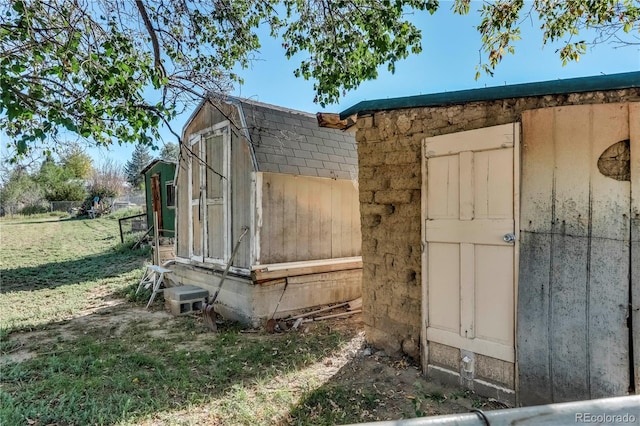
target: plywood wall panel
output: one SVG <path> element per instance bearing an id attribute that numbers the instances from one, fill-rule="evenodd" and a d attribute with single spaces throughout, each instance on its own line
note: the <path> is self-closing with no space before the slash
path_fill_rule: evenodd
<path id="1" fill-rule="evenodd" d="M 625 394 L 629 384 L 629 355 L 627 319 L 627 309 L 622 307 L 629 304 L 630 196 L 630 182 L 617 180 L 602 174 L 598 168 L 598 159 L 608 147 L 629 138 L 628 104 L 612 104 L 593 107 L 589 109 L 591 159 L 590 182 L 590 229 L 588 275 L 588 342 L 590 399 Z"/>
<path id="2" fill-rule="evenodd" d="M 261 264 L 347 257 L 360 255 L 360 227 L 357 191 L 351 181 L 347 181 L 263 172 L 262 201 Z"/>
<path id="3" fill-rule="evenodd" d="M 521 232 L 551 232 L 553 210 L 552 206 L 553 182 L 553 170 L 555 166 L 553 135 L 553 127 L 555 120 L 553 109 L 537 109 L 523 112 L 522 138 L 521 191 L 522 195 L 521 210 Z M 545 123 L 540 126 L 536 123 Z M 526 277 L 521 273 L 521 278 Z"/>
<path id="4" fill-rule="evenodd" d="M 520 259 L 517 319 L 517 346 L 519 393 L 519 405 L 537 405 L 549 403 L 553 399 L 550 345 L 550 305 L 549 272 L 551 268 L 551 233 L 522 232 L 520 243 Z M 523 208 L 528 206 L 524 203 Z"/>

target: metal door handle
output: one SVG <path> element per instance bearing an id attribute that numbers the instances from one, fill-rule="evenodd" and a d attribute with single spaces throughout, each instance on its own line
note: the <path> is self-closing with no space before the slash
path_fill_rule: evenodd
<path id="1" fill-rule="evenodd" d="M 514 233 L 508 233 L 503 236 L 503 240 L 508 243 L 514 242 L 516 238 Z"/>

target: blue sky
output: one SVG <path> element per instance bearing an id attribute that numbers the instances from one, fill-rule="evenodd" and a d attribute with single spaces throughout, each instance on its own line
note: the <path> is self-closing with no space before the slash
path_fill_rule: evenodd
<path id="1" fill-rule="evenodd" d="M 347 94 L 339 103 L 322 108 L 312 102 L 314 96 L 313 82 L 295 78 L 292 73 L 298 63 L 286 59 L 279 41 L 266 37 L 262 41 L 263 46 L 259 56 L 250 69 L 239 72 L 246 82 L 232 94 L 276 105 L 314 113 L 319 111 L 340 112 L 363 100 L 380 99 L 520 83 L 635 71 L 640 70 L 640 46 L 616 48 L 610 45 L 599 45 L 592 49 L 576 63 L 571 63 L 563 67 L 555 51 L 560 45 L 549 45 L 542 47 L 542 34 L 535 23 L 526 20 L 521 26 L 522 38 L 516 45 L 516 53 L 505 57 L 493 76 L 482 75 L 478 81 L 474 79 L 479 57 L 480 37 L 474 27 L 480 23 L 472 2 L 470 16 L 454 15 L 450 8 L 452 2 L 441 2 L 441 9 L 433 15 L 426 13 L 416 14 L 412 19 L 423 31 L 423 52 L 397 64 L 396 71 L 393 75 L 382 69 L 377 80 L 363 83 L 360 88 Z M 131 156 L 133 145 L 115 146 L 110 150 L 93 148 L 87 151 L 99 165 L 107 156 L 123 165 Z M 180 130 L 190 115 L 190 110 L 172 122 L 173 127 Z M 594 35 L 581 34 L 580 38 L 590 41 Z M 175 139 L 167 132 L 163 132 L 171 143 Z"/>

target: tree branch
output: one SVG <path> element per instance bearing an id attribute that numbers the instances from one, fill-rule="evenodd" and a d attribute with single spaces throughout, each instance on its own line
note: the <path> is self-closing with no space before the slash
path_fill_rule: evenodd
<path id="1" fill-rule="evenodd" d="M 160 55 L 160 48 L 158 39 L 142 0 L 136 0 L 136 5 L 151 39 L 153 49 L 154 57 L 154 61 L 155 67 L 160 73 L 162 77 L 166 77 L 166 73 L 162 65 Z"/>

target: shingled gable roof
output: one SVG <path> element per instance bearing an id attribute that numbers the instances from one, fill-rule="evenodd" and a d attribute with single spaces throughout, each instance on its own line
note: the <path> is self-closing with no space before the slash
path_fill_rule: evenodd
<path id="1" fill-rule="evenodd" d="M 254 152 L 258 171 L 354 180 L 357 178 L 357 156 L 355 139 L 352 134 L 336 130 L 319 127 L 315 115 L 242 98 L 226 97 L 223 102 L 237 106 L 241 121 L 238 126 L 244 135 L 248 138 Z"/>

